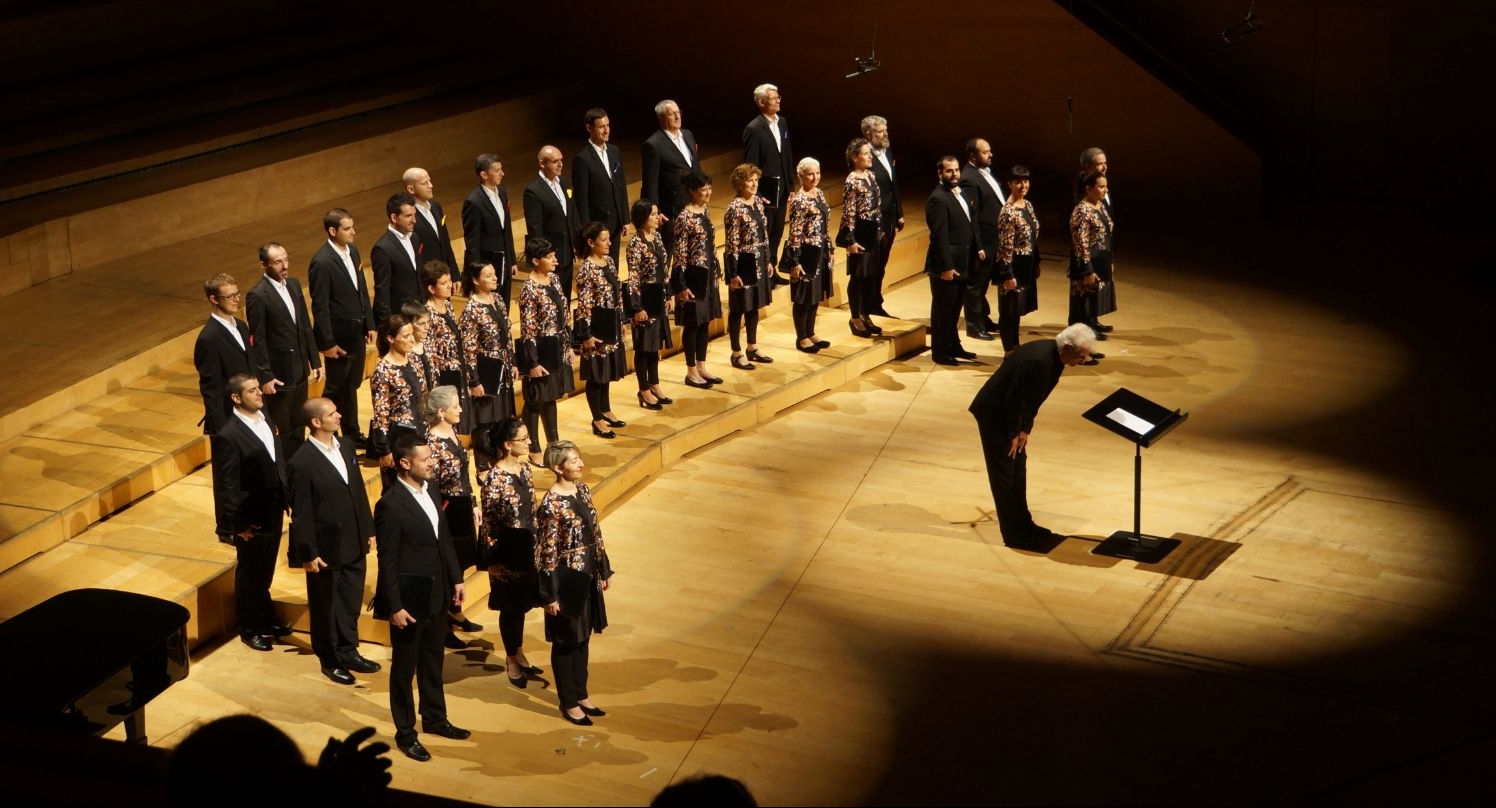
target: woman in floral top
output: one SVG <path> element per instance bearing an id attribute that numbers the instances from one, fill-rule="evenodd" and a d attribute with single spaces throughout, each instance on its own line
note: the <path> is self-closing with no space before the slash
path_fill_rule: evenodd
<path id="1" fill-rule="evenodd" d="M 545 628 L 547 640 L 552 643 L 552 662 L 562 717 L 576 725 L 592 725 L 591 718 L 607 714 L 592 703 L 587 691 L 589 642 L 592 633 L 600 633 L 608 626 L 603 593 L 609 589 L 612 571 L 604 545 L 598 516 L 586 484 L 581 482 L 585 467 L 575 445 L 565 440 L 548 445 L 544 460 L 556 478 L 536 512 L 537 538 L 535 554 L 541 598 L 546 613 Z"/>
<path id="2" fill-rule="evenodd" d="M 498 272 L 492 264 L 475 264 L 468 267 L 463 279 L 463 289 L 467 299 L 459 323 L 465 364 L 474 374 L 470 391 L 472 395 L 474 432 L 503 420 L 516 417 L 513 382 L 518 378 L 513 358 L 513 342 L 507 303 L 497 292 L 499 287 Z"/>
<path id="3" fill-rule="evenodd" d="M 1072 245 L 1069 274 L 1071 289 L 1069 324 L 1084 323 L 1091 327 L 1099 339 L 1106 338 L 1098 329 L 1097 318 L 1101 312 L 1102 289 L 1111 305 L 1115 310 L 1115 294 L 1109 281 L 1112 274 L 1110 249 L 1112 221 L 1102 202 L 1107 192 L 1107 177 L 1093 171 L 1082 179 L 1083 197 L 1074 209 L 1070 218 Z M 1095 364 L 1105 355 L 1093 351 L 1085 364 Z"/>
<path id="4" fill-rule="evenodd" d="M 429 261 L 420 270 L 420 281 L 427 297 L 425 305 L 430 315 L 430 331 L 425 341 L 426 351 L 437 371 L 438 384 L 452 386 L 458 389 L 463 408 L 463 419 L 455 427 L 460 434 L 470 434 L 472 423 L 472 409 L 469 392 L 470 385 L 476 381 L 476 376 L 465 363 L 461 332 L 451 300 L 454 286 L 451 269 L 442 261 Z"/>
<path id="5" fill-rule="evenodd" d="M 712 375 L 705 364 L 709 322 L 722 316 L 720 293 L 721 269 L 716 257 L 715 232 L 706 209 L 712 193 L 710 177 L 699 171 L 693 171 L 681 180 L 690 200 L 672 223 L 674 243 L 671 248 L 671 288 L 677 299 L 676 320 L 683 327 L 682 344 L 687 370 L 685 382 L 688 386 L 705 389 L 722 382 L 722 378 Z"/>
<path id="6" fill-rule="evenodd" d="M 556 403 L 575 390 L 574 366 L 575 362 L 569 325 L 568 306 L 560 280 L 556 273 L 557 261 L 555 248 L 545 239 L 537 237 L 527 242 L 524 260 L 530 274 L 520 293 L 521 338 L 516 347 L 516 363 L 523 381 L 524 406 L 522 416 L 530 433 L 529 459 L 537 465 L 541 463 L 540 444 L 536 436 L 542 421 L 548 443 L 558 439 Z"/>
<path id="7" fill-rule="evenodd" d="M 876 179 L 871 169 L 873 159 L 871 145 L 865 138 L 855 138 L 847 147 L 846 158 L 850 171 L 843 184 L 843 217 L 836 244 L 847 249 L 847 294 L 851 319 L 849 325 L 853 335 L 865 337 L 881 334 L 883 330 L 874 324 L 866 311 L 869 301 L 875 298 L 868 293 L 868 285 L 878 283 L 876 271 L 881 234 L 881 198 Z"/>
<path id="8" fill-rule="evenodd" d="M 1010 170 L 1007 180 L 1009 197 L 997 216 L 998 243 L 995 265 L 999 299 L 998 329 L 1006 356 L 1017 349 L 1020 317 L 1037 309 L 1037 279 L 1039 275 L 1038 241 L 1040 226 L 1034 208 L 1026 197 L 1030 187 L 1030 172 L 1023 165 L 1016 165 Z"/>
<path id="9" fill-rule="evenodd" d="M 751 163 L 743 163 L 734 168 L 731 179 L 736 196 L 729 204 L 724 216 L 725 249 L 724 254 L 729 290 L 728 330 L 732 352 L 730 363 L 737 369 L 752 370 L 756 367 L 752 362 L 771 363 L 772 359 L 759 353 L 756 344 L 759 310 L 771 302 L 773 268 L 770 264 L 767 234 L 768 223 L 763 202 L 757 192 L 761 170 Z M 746 355 L 740 340 L 740 332 L 746 324 L 747 348 Z"/>
<path id="10" fill-rule="evenodd" d="M 628 370 L 622 340 L 623 305 L 622 287 L 611 251 L 611 234 L 602 223 L 591 222 L 582 230 L 582 238 L 589 254 L 576 265 L 575 334 L 580 345 L 582 377 L 586 380 L 585 392 L 591 413 L 593 434 L 608 439 L 615 437 L 612 427 L 627 426 L 611 411 L 610 382 L 626 377 Z"/>
<path id="11" fill-rule="evenodd" d="M 410 361 L 417 375 L 422 381 L 422 391 L 429 390 L 437 386 L 437 373 L 434 361 L 426 351 L 425 342 L 429 334 L 431 319 L 430 312 L 423 303 L 407 302 L 402 305 L 401 313 L 412 326 L 414 344 L 409 356 Z"/>
<path id="12" fill-rule="evenodd" d="M 477 563 L 476 539 L 482 516 L 481 508 L 474 495 L 471 482 L 468 455 L 455 430 L 463 415 L 458 389 L 449 385 L 440 385 L 427 394 L 424 407 L 426 441 L 432 452 L 432 481 L 441 496 L 460 569 L 464 571 Z M 449 629 L 446 646 L 455 649 L 465 647 L 465 643 L 452 633 L 452 627 L 467 631 L 480 631 L 482 626 L 468 621 L 455 604 L 449 607 Z"/>
<path id="13" fill-rule="evenodd" d="M 819 186 L 822 171 L 817 159 L 806 157 L 797 164 L 797 175 L 802 187 L 790 195 L 788 201 L 787 239 L 779 264 L 791 277 L 792 314 L 795 326 L 798 351 L 814 353 L 832 344 L 816 336 L 815 319 L 821 300 L 829 295 L 830 268 L 833 249 L 829 233 L 829 206 Z"/>
<path id="14" fill-rule="evenodd" d="M 519 688 L 526 688 L 527 677 L 541 674 L 544 670 L 530 664 L 523 650 L 525 614 L 540 604 L 535 562 L 534 488 L 530 463 L 524 458 L 530 442 L 528 428 L 519 420 L 507 419 L 474 433 L 474 451 L 483 470 L 479 472 L 483 513 L 480 535 L 481 555 L 490 575 L 489 608 L 499 612 L 499 630 L 506 657 L 506 672 L 511 684 Z"/>
<path id="15" fill-rule="evenodd" d="M 639 388 L 638 402 L 647 409 L 658 410 L 673 402 L 659 388 L 658 368 L 661 349 L 672 347 L 672 329 L 668 318 L 671 308 L 667 270 L 668 248 L 660 229 L 662 218 L 657 206 L 648 199 L 639 199 L 631 208 L 631 217 L 635 230 L 627 245 L 628 278 L 626 282 L 627 309 L 632 321 L 635 372 Z"/>
<path id="16" fill-rule="evenodd" d="M 394 439 L 400 432 L 419 433 L 420 402 L 428 388 L 410 357 L 415 343 L 413 327 L 403 315 L 390 315 L 380 326 L 377 340 L 381 358 L 371 374 L 369 382 L 373 413 L 370 425 L 368 455 L 378 459 L 385 489 L 394 481 L 396 474 L 392 448 Z"/>

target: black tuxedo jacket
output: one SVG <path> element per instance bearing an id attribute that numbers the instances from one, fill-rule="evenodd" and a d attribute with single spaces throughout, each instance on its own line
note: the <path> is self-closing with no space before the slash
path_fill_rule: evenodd
<path id="1" fill-rule="evenodd" d="M 897 170 L 896 161 L 890 150 L 885 150 L 885 154 L 894 170 L 892 174 L 886 169 L 875 154 L 871 168 L 879 188 L 881 203 L 881 215 L 885 232 L 891 234 L 897 231 L 897 221 L 904 216 L 897 188 Z"/>
<path id="2" fill-rule="evenodd" d="M 194 348 L 194 361 L 199 377 L 200 392 L 204 402 L 204 434 L 216 435 L 226 423 L 233 406 L 226 388 L 228 378 L 237 373 L 253 373 L 258 364 L 256 347 L 249 330 L 243 322 L 236 319 L 235 325 L 245 347 L 241 349 L 239 345 L 222 325 L 210 316 L 197 337 Z"/>
<path id="3" fill-rule="evenodd" d="M 263 528 L 273 524 L 280 525 L 281 512 L 285 510 L 286 459 L 276 436 L 276 455 L 273 460 L 265 446 L 249 427 L 236 416 L 230 415 L 218 433 L 219 440 L 214 443 L 212 455 L 216 526 L 217 535 L 227 538 L 250 528 Z"/>
<path id="4" fill-rule="evenodd" d="M 408 254 L 393 232 L 387 229 L 370 251 L 375 285 L 373 307 L 376 322 L 381 322 L 391 314 L 398 313 L 405 302 L 425 302 L 426 295 L 419 282 L 418 270 L 425 261 L 430 259 L 418 234 L 412 233 L 412 245 L 417 261 L 413 266 Z"/>
<path id="5" fill-rule="evenodd" d="M 426 254 L 421 256 L 421 263 L 431 260 L 442 260 L 452 272 L 453 285 L 460 285 L 463 267 L 457 261 L 446 224 L 445 214 L 441 205 L 433 199 L 430 203 L 432 214 L 437 223 L 436 228 L 432 227 L 421 212 L 417 210 L 415 233 L 421 244 L 427 245 Z M 423 289 L 420 298 L 423 302 L 426 296 Z"/>
<path id="6" fill-rule="evenodd" d="M 1003 198 L 998 195 L 981 175 L 980 170 L 969 163 L 962 166 L 960 184 L 968 200 L 976 198 L 978 210 L 973 210 L 974 218 L 978 224 L 978 234 L 983 248 L 991 258 L 995 253 L 998 239 L 997 220 L 1004 203 Z M 1001 178 L 996 178 L 1001 183 Z"/>
<path id="7" fill-rule="evenodd" d="M 640 198 L 648 199 L 657 205 L 661 213 L 672 220 L 689 201 L 688 196 L 681 189 L 681 175 L 687 171 L 700 168 L 697 143 L 692 132 L 682 129 L 681 136 L 690 151 L 689 162 L 666 133 L 661 129 L 649 137 L 642 146 L 643 177 Z"/>
<path id="8" fill-rule="evenodd" d="M 528 234 L 545 238 L 556 248 L 559 268 L 570 267 L 575 261 L 574 239 L 580 228 L 578 216 L 578 204 L 564 178 L 557 178 L 568 198 L 565 211 L 547 183 L 538 175 L 525 187 L 522 203 Z"/>
<path id="9" fill-rule="evenodd" d="M 312 441 L 317 440 L 310 436 L 288 463 L 288 486 L 292 517 L 289 533 L 289 560 L 293 567 L 319 557 L 331 567 L 339 567 L 359 560 L 369 551 L 368 539 L 376 534 L 364 481 L 350 441 L 338 440 L 338 448 L 348 472 L 347 483 Z"/>
<path id="10" fill-rule="evenodd" d="M 465 244 L 465 266 L 477 263 L 494 263 L 497 270 L 501 254 L 503 265 L 500 275 L 501 289 L 507 289 L 503 282 L 514 275 L 513 270 L 518 258 L 514 245 L 512 212 L 510 208 L 506 189 L 501 186 L 497 188 L 497 194 L 504 210 L 504 217 L 502 223 L 484 188 L 480 184 L 467 196 L 462 205 L 461 214 Z"/>
<path id="11" fill-rule="evenodd" d="M 623 169 L 619 147 L 610 143 L 606 146 L 608 165 L 604 165 L 594 146 L 590 142 L 581 147 L 581 152 L 572 163 L 572 181 L 575 205 L 581 226 L 594 221 L 602 223 L 616 236 L 627 221 L 629 214 L 626 176 Z"/>
<path id="12" fill-rule="evenodd" d="M 782 115 L 777 118 L 776 123 L 783 147 L 777 145 L 766 118 L 759 114 L 748 123 L 743 132 L 744 160 L 759 167 L 765 177 L 781 177 L 778 198 L 772 200 L 773 204 L 782 207 L 792 189 L 791 184 L 796 177 L 795 164 L 786 120 Z M 763 191 L 761 182 L 761 196 Z"/>
<path id="13" fill-rule="evenodd" d="M 362 355 L 366 334 L 376 329 L 367 283 L 362 273 L 359 254 L 355 246 L 349 244 L 350 258 L 356 270 L 352 281 L 341 258 L 329 242 L 325 241 L 310 262 L 308 273 L 314 319 L 314 336 L 318 350 L 327 350 L 336 345 L 351 353 Z"/>
<path id="14" fill-rule="evenodd" d="M 977 252 L 982 249 L 976 229 L 951 192 L 942 186 L 935 189 L 927 200 L 925 216 L 930 237 L 924 272 L 935 275 L 954 268 L 963 278 L 977 259 Z M 973 216 L 979 212 L 974 198 L 958 185 L 957 191 L 962 193 Z"/>
<path id="15" fill-rule="evenodd" d="M 388 486 L 375 507 L 374 517 L 378 551 L 378 596 L 391 614 L 405 608 L 416 620 L 423 620 L 444 612 L 454 593 L 454 585 L 461 581 L 457 558 L 440 498 L 433 481 L 426 484 L 426 495 L 437 510 L 439 521 L 438 531 L 433 531 L 430 520 L 411 492 L 399 480 Z M 428 577 L 433 580 L 430 603 L 403 603 L 398 579 L 402 574 Z"/>
<path id="16" fill-rule="evenodd" d="M 262 384 L 275 378 L 292 388 L 307 384 L 309 368 L 320 368 L 322 364 L 315 340 L 305 298 L 298 280 L 288 275 L 286 283 L 296 314 L 294 321 L 269 277 L 263 277 L 250 291 L 246 300 L 249 328 L 259 349 L 255 373 Z"/>

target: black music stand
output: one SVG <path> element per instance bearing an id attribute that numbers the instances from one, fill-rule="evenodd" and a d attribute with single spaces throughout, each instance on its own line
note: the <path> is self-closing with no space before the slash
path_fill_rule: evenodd
<path id="1" fill-rule="evenodd" d="M 1179 540 L 1142 534 L 1140 529 L 1142 448 L 1151 446 L 1187 419 L 1189 414 L 1176 410 L 1172 411 L 1122 387 L 1082 414 L 1084 418 L 1134 443 L 1135 451 L 1134 518 L 1132 531 L 1116 531 L 1092 550 L 1092 554 L 1137 560 L 1144 563 L 1157 563 L 1180 544 Z"/>

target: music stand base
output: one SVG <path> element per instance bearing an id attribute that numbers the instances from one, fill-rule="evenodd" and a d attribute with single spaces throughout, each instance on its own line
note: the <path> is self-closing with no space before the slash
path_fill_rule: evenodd
<path id="1" fill-rule="evenodd" d="M 1180 540 L 1145 535 L 1139 536 L 1130 531 L 1123 530 L 1114 532 L 1091 551 L 1092 554 L 1133 560 L 1150 564 L 1159 562 L 1181 543 Z"/>

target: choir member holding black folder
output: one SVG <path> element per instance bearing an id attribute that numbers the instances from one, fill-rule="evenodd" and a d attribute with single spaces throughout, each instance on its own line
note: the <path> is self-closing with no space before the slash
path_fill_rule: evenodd
<path id="1" fill-rule="evenodd" d="M 829 233 L 829 206 L 819 186 L 822 170 L 817 159 L 806 157 L 796 166 L 801 188 L 789 196 L 787 234 L 780 265 L 791 277 L 792 314 L 795 325 L 798 351 L 814 354 L 832 344 L 816 336 L 816 314 L 821 300 L 829 295 L 830 272 L 833 249 Z"/>
<path id="2" fill-rule="evenodd" d="M 716 257 L 715 232 L 706 207 L 711 197 L 712 190 L 710 177 L 699 171 L 692 171 L 683 178 L 682 183 L 691 200 L 676 218 L 673 227 L 674 242 L 671 246 L 671 290 L 677 296 L 676 319 L 683 329 L 682 341 L 687 371 L 685 382 L 688 386 L 705 389 L 723 381 L 707 370 L 705 363 L 709 323 L 722 316 L 720 290 L 722 271 Z"/>
<path id="3" fill-rule="evenodd" d="M 635 229 L 627 244 L 628 278 L 625 285 L 627 310 L 632 322 L 635 371 L 639 387 L 638 400 L 641 407 L 657 411 L 674 401 L 660 391 L 658 373 L 660 350 L 672 347 L 672 331 L 668 318 L 670 306 L 667 267 L 668 248 L 660 228 L 663 218 L 657 205 L 647 199 L 640 199 L 631 208 L 631 219 Z"/>
<path id="4" fill-rule="evenodd" d="M 574 370 L 575 358 L 572 351 L 567 302 L 556 270 L 557 260 L 556 248 L 545 238 L 531 238 L 526 245 L 525 264 L 530 274 L 522 288 L 520 298 L 521 338 L 516 348 L 516 363 L 522 375 L 524 400 L 523 418 L 530 433 L 529 459 L 538 466 L 542 462 L 541 447 L 536 435 L 542 420 L 548 444 L 558 439 L 556 402 L 575 390 Z"/>
<path id="5" fill-rule="evenodd" d="M 514 363 L 511 326 L 505 302 L 498 294 L 500 282 L 496 265 L 484 263 L 469 266 L 464 274 L 463 287 L 467 300 L 459 324 L 466 365 L 475 370 L 476 378 L 471 389 L 473 409 L 474 434 L 486 427 L 517 415 L 514 398 L 514 381 L 517 375 Z"/>
<path id="6" fill-rule="evenodd" d="M 589 254 L 576 266 L 576 291 L 575 334 L 580 347 L 582 374 L 586 382 L 586 395 L 591 412 L 593 434 L 610 440 L 617 435 L 611 428 L 627 426 L 612 412 L 609 391 L 610 383 L 625 377 L 628 372 L 621 331 L 623 301 L 622 288 L 615 261 L 611 256 L 612 244 L 611 233 L 601 222 L 592 222 L 582 229 L 582 240 Z"/>
<path id="7" fill-rule="evenodd" d="M 731 179 L 736 196 L 729 204 L 724 217 L 726 274 L 729 284 L 729 318 L 728 329 L 732 351 L 731 364 L 735 369 L 755 370 L 754 362 L 769 363 L 774 360 L 758 352 L 756 342 L 759 311 L 771 302 L 773 266 L 770 259 L 767 232 L 768 222 L 763 201 L 758 194 L 762 171 L 752 163 L 743 163 L 734 169 Z M 747 349 L 745 354 L 740 338 L 744 325 L 747 332 Z"/>

